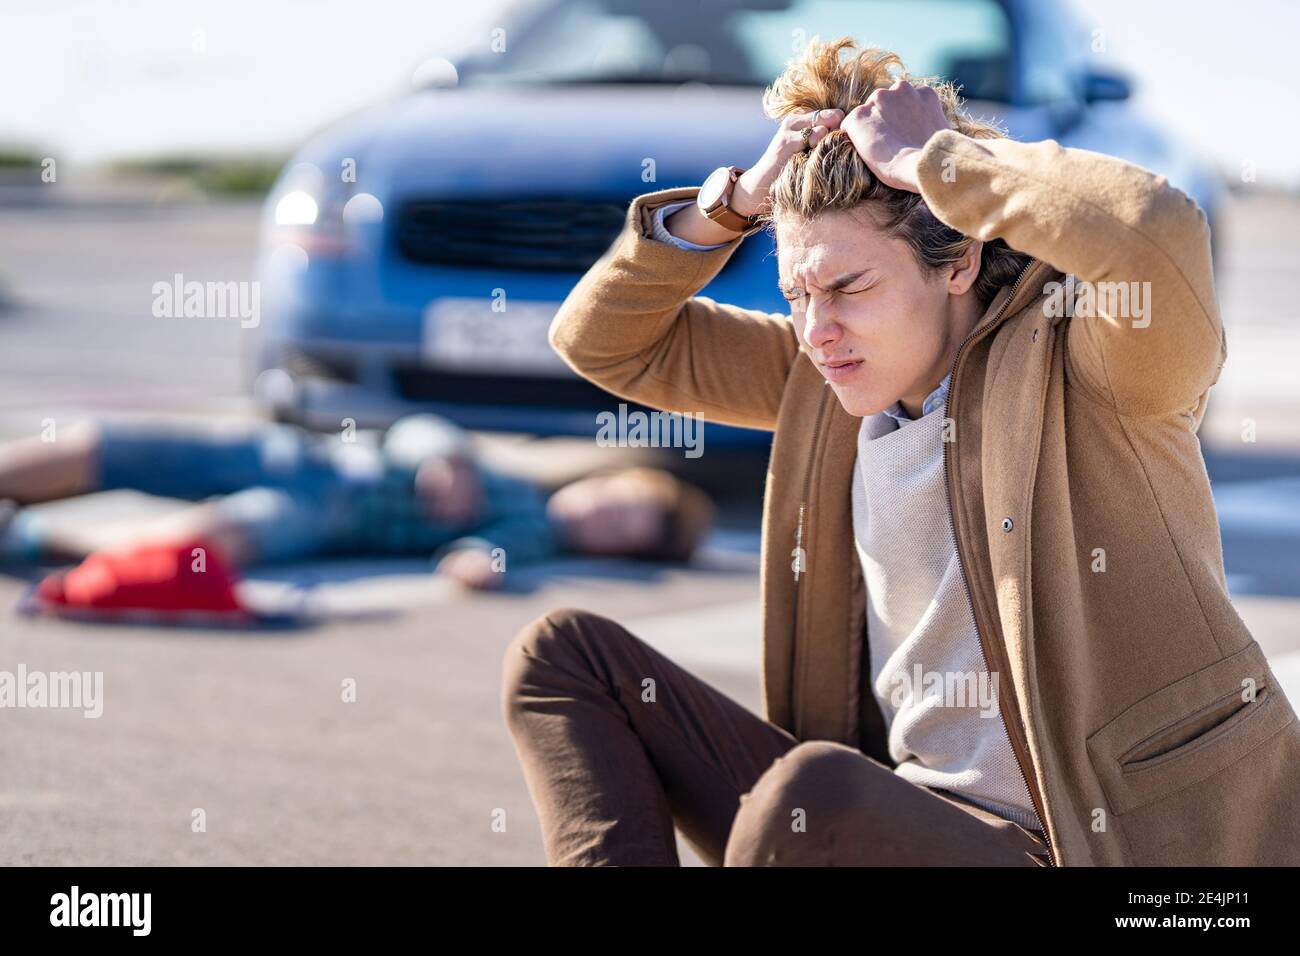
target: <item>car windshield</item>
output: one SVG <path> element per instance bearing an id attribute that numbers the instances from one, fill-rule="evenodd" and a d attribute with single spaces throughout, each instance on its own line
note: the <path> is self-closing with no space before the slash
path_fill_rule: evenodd
<path id="1" fill-rule="evenodd" d="M 460 78 L 466 83 L 552 84 L 626 82 L 656 84 L 695 82 L 765 86 L 782 71 L 785 64 L 815 34 L 825 40 L 848 34 L 866 44 L 878 44 L 898 52 L 913 76 L 940 76 L 962 83 L 967 97 L 1005 101 L 1008 97 L 1012 31 L 1003 7 L 995 0 L 763 0 L 725 5 L 666 0 L 650 3 L 621 0 L 572 0 L 531 7 L 531 18 L 521 15 L 520 27 L 505 32 L 506 49 L 474 58 L 463 65 Z"/>

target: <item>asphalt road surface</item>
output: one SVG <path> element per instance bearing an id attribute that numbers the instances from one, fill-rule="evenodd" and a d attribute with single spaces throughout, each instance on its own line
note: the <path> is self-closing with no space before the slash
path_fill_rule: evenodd
<path id="1" fill-rule="evenodd" d="M 103 672 L 103 716 L 53 709 L 0 709 L 0 864 L 541 864 L 543 860 L 538 826 L 497 707 L 502 650 L 520 627 L 550 609 L 571 604 L 609 615 L 754 710 L 758 710 L 758 511 L 764 469 L 762 460 L 705 461 L 694 477 L 715 492 L 724 508 L 724 525 L 691 568 L 568 561 L 520 575 L 509 594 L 473 595 L 432 579 L 422 562 L 337 562 L 256 575 L 249 586 L 269 598 L 309 584 L 326 620 L 307 630 L 278 634 L 83 626 L 19 618 L 11 609 L 33 575 L 0 575 L 0 670 Z M 248 339 L 236 320 L 156 319 L 150 315 L 151 285 L 178 272 L 224 280 L 251 278 L 257 209 L 251 205 L 183 206 L 81 203 L 57 207 L 0 207 L 0 439 L 36 434 L 48 418 L 62 424 L 90 414 L 134 412 L 198 417 L 251 415 L 240 362 Z M 1300 342 L 1291 276 L 1300 246 L 1300 203 L 1267 196 L 1244 196 L 1228 211 L 1220 294 L 1229 326 L 1230 359 L 1201 433 L 1220 505 L 1230 582 L 1238 606 L 1297 702 L 1300 693 L 1300 378 L 1295 371 Z M 485 435 L 483 449 L 523 468 L 582 470 L 592 460 L 590 444 Z M 167 508 L 169 504 L 119 492 L 52 507 L 58 520 L 92 521 Z M 1258 441 L 1241 441 L 1245 418 L 1254 419 Z M 355 683 L 355 702 L 342 699 L 347 681 Z"/>

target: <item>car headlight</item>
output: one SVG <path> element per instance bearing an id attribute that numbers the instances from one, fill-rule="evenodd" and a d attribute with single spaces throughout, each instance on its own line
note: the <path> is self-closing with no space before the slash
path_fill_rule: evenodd
<path id="1" fill-rule="evenodd" d="M 372 194 L 361 190 L 356 182 L 346 180 L 338 174 L 327 175 L 313 163 L 297 163 L 281 176 L 267 204 L 268 213 L 264 237 L 271 253 L 288 251 L 296 258 L 321 256 L 341 258 L 363 251 L 358 229 L 383 220 L 383 209 L 380 200 Z"/>
<path id="2" fill-rule="evenodd" d="M 276 204 L 274 212 L 274 221 L 277 226 L 311 226 L 316 223 L 318 216 L 318 206 L 316 201 L 307 191 L 295 190 L 285 194 Z"/>

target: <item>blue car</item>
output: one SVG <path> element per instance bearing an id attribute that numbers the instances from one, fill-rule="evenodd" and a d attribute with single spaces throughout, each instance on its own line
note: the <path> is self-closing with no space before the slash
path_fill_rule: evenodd
<path id="1" fill-rule="evenodd" d="M 548 0 L 517 6 L 477 52 L 423 65 L 419 90 L 341 121 L 298 151 L 266 201 L 261 259 L 263 307 L 255 360 L 255 393 L 276 418 L 333 430 L 346 420 L 382 427 L 403 414 L 431 410 L 473 429 L 594 437 L 600 411 L 616 411 L 620 400 L 574 375 L 551 350 L 545 334 L 556 307 L 622 228 L 629 200 L 651 190 L 699 183 L 720 164 L 747 165 L 763 152 L 775 126 L 761 111 L 760 93 L 807 38 L 847 35 L 898 51 L 914 75 L 940 75 L 960 83 L 973 112 L 1002 122 L 1020 140 L 1046 139 L 1116 155 L 1165 175 L 1213 216 L 1220 187 L 1214 174 L 1166 131 L 1135 114 L 1124 78 L 1096 70 L 1095 38 L 1077 28 L 1064 6 L 1045 0 L 747 0 L 711 5 L 692 0 Z M 771 240 L 761 232 L 747 240 L 702 294 L 750 308 L 784 313 Z M 765 446 L 764 432 L 708 425 L 703 439 L 714 446 Z"/>

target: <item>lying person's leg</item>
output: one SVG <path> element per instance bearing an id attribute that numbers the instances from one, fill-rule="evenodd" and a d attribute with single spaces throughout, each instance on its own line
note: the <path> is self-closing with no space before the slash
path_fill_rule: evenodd
<path id="1" fill-rule="evenodd" d="M 85 525 L 41 523 L 38 530 L 29 532 L 38 544 L 39 550 L 34 559 L 56 562 L 78 562 L 96 551 L 127 548 L 144 543 L 202 537 L 220 549 L 223 555 L 236 565 L 246 565 L 256 560 L 255 546 L 247 530 L 225 513 L 220 500 L 192 505 L 174 513 L 137 521 Z"/>
<path id="2" fill-rule="evenodd" d="M 70 497 L 96 490 L 96 460 L 100 431 L 90 423 L 80 422 L 67 425 L 54 433 L 55 440 L 49 441 L 34 437 L 3 443 L 0 447 L 0 499 L 11 499 L 20 505 L 32 504 Z"/>
<path id="3" fill-rule="evenodd" d="M 339 501 L 294 494 L 281 489 L 255 487 L 187 507 L 174 513 L 139 521 L 75 526 L 37 521 L 29 516 L 27 534 L 39 543 L 38 558 L 55 561 L 76 561 L 97 550 L 126 548 L 139 544 L 202 537 L 218 549 L 227 560 L 238 566 L 308 559 L 346 550 L 351 527 Z"/>
<path id="4" fill-rule="evenodd" d="M 291 426 L 241 421 L 177 422 L 147 421 L 109 421 L 98 424 L 95 479 L 99 490 L 130 489 L 153 495 L 198 501 L 212 496 L 230 494 L 254 487 L 294 487 L 316 466 L 308 460 L 308 443 L 302 430 Z"/>
<path id="5" fill-rule="evenodd" d="M 667 659 L 609 618 L 568 607 L 548 613 L 521 630 L 512 643 L 504 665 L 503 708 L 541 822 L 548 862 L 554 865 L 678 865 L 673 820 L 704 860 L 719 866 L 740 800 L 778 756 L 798 744 L 790 734 L 757 716 Z"/>
<path id="6" fill-rule="evenodd" d="M 76 423 L 61 427 L 50 442 L 37 437 L 0 444 L 0 499 L 9 498 L 23 506 L 103 490 L 128 489 L 161 496 L 197 500 L 254 486 L 292 484 L 310 463 L 306 462 L 305 441 L 297 428 L 259 423 L 228 423 L 198 424 L 152 421 Z"/>

